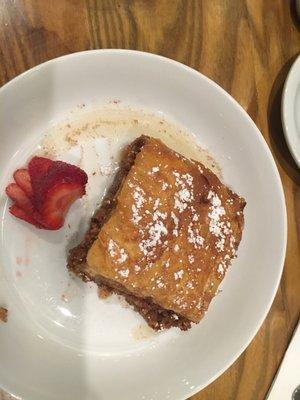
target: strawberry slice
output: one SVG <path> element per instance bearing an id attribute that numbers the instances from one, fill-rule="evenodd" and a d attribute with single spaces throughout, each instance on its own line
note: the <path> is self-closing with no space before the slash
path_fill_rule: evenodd
<path id="1" fill-rule="evenodd" d="M 28 213 L 18 206 L 14 204 L 9 209 L 10 213 L 16 217 L 25 221 L 31 224 L 36 226 L 38 228 L 42 228 L 42 226 L 36 221 L 31 213 Z"/>
<path id="2" fill-rule="evenodd" d="M 85 188 L 81 184 L 72 182 L 62 182 L 55 185 L 55 186 L 48 190 L 43 203 L 40 208 L 40 217 L 35 213 L 35 217 L 41 225 L 42 224 L 46 228 L 52 230 L 56 230 L 62 227 L 64 223 L 65 216 L 73 202 L 82 197 L 85 193 Z"/>
<path id="3" fill-rule="evenodd" d="M 82 186 L 86 184 L 88 179 L 86 173 L 79 168 L 61 161 L 54 161 L 48 168 L 46 173 L 41 176 L 37 179 L 32 176 L 32 180 L 34 192 L 34 204 L 37 210 L 41 210 L 41 208 L 44 202 L 49 189 L 53 187 L 59 183 L 77 183 Z"/>
<path id="4" fill-rule="evenodd" d="M 33 206 L 31 201 L 24 191 L 15 183 L 10 183 L 6 188 L 6 194 L 23 210 L 28 213 L 32 213 L 33 211 Z"/>
<path id="5" fill-rule="evenodd" d="M 15 171 L 13 175 L 15 181 L 18 185 L 27 195 L 27 196 L 32 197 L 33 193 L 31 182 L 31 179 L 29 173 L 27 169 L 19 169 Z"/>
<path id="6" fill-rule="evenodd" d="M 14 178 L 16 183 L 12 183 L 7 186 L 6 191 L 7 195 L 13 200 L 14 204 L 10 209 L 11 214 L 40 228 L 54 230 L 61 228 L 63 226 L 65 216 L 73 202 L 85 194 L 85 187 L 88 178 L 85 172 L 79 168 L 61 161 L 55 161 L 42 157 L 33 157 L 28 166 L 28 170 L 24 168 L 15 171 Z"/>
<path id="7" fill-rule="evenodd" d="M 81 185 L 85 185 L 87 182 L 87 176 L 85 172 L 76 166 L 66 163 L 62 161 L 55 161 L 48 170 L 48 174 L 49 184 L 52 181 L 57 182 L 63 180 L 67 182 L 71 182 L 78 183 Z"/>
<path id="8" fill-rule="evenodd" d="M 46 175 L 48 170 L 54 162 L 55 161 L 53 161 L 47 158 L 34 156 L 31 160 L 28 165 L 28 169 L 32 185 L 34 191 L 34 187 L 40 184 L 40 183 Z"/>

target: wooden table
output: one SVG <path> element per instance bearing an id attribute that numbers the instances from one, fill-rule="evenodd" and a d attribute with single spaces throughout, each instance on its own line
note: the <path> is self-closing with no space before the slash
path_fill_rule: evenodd
<path id="1" fill-rule="evenodd" d="M 233 365 L 218 379 L 191 399 L 196 400 L 226 400 L 230 399 L 257 400 L 264 398 L 280 363 L 299 316 L 300 304 L 300 173 L 289 153 L 283 135 L 280 117 L 280 105 L 282 86 L 292 62 L 300 51 L 300 29 L 295 18 L 293 7 L 288 0 L 151 0 L 98 0 L 0 0 L 0 86 L 25 70 L 49 59 L 77 51 L 99 48 L 119 48 L 136 49 L 160 54 L 182 62 L 205 74 L 224 88 L 241 104 L 254 120 L 268 143 L 277 163 L 285 190 L 288 213 L 288 241 L 286 262 L 282 280 L 275 300 L 267 318 L 252 343 Z M 3 392 L 1 399 L 8 399 Z"/>

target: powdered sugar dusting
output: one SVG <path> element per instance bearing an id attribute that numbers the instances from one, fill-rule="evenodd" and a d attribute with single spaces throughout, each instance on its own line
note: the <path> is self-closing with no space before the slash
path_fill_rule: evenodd
<path id="1" fill-rule="evenodd" d="M 162 237 L 168 234 L 168 231 L 162 220 L 159 220 L 159 217 L 157 213 L 156 216 L 155 221 L 153 217 L 153 222 L 148 225 L 146 234 L 147 233 L 149 237 L 148 239 L 144 239 L 139 243 L 139 247 L 142 252 L 145 256 L 148 256 L 153 255 L 155 250 L 156 246 L 162 243 Z"/>
<path id="2" fill-rule="evenodd" d="M 190 264 L 193 264 L 195 260 L 193 255 L 188 255 L 188 259 Z"/>
<path id="3" fill-rule="evenodd" d="M 124 249 L 119 247 L 111 238 L 108 243 L 108 249 L 109 253 L 112 258 L 116 258 L 117 256 L 116 262 L 120 264 L 124 263 L 127 260 L 128 256 L 128 255 Z"/>
<path id="4" fill-rule="evenodd" d="M 133 213 L 132 220 L 134 224 L 139 226 L 139 232 L 142 238 L 138 245 L 144 256 L 149 257 L 154 255 L 154 252 L 157 246 L 162 244 L 163 237 L 167 235 L 168 231 L 164 221 L 167 217 L 167 213 L 160 210 L 161 202 L 160 198 L 153 199 L 151 196 L 146 197 L 144 190 L 138 186 L 130 182 L 132 186 L 134 203 L 132 206 L 132 211 Z M 151 221 L 145 225 L 139 223 L 144 215 L 153 217 Z M 145 205 L 148 208 L 140 212 L 141 208 Z M 152 205 L 152 212 L 151 209 L 151 203 Z"/>
<path id="5" fill-rule="evenodd" d="M 173 235 L 177 237 L 178 236 L 178 232 L 179 220 L 173 211 L 171 211 L 171 218 L 172 218 L 174 223 L 174 227 L 173 232 L 172 230 Z"/>
<path id="6" fill-rule="evenodd" d="M 175 201 L 174 206 L 176 210 L 177 208 L 181 214 L 186 208 L 187 208 L 188 204 L 192 202 L 194 200 L 193 191 L 193 178 L 190 174 L 186 173 L 187 174 L 181 174 L 177 171 L 173 171 L 173 175 L 175 176 L 175 185 L 179 190 L 175 194 Z"/>
<path id="7" fill-rule="evenodd" d="M 161 289 L 166 287 L 166 286 L 161 277 L 157 279 L 156 282 L 157 287 Z"/>
<path id="8" fill-rule="evenodd" d="M 178 270 L 180 271 L 175 272 L 174 275 L 175 280 L 180 279 L 181 279 L 184 273 L 184 271 L 182 270 Z"/>
<path id="9" fill-rule="evenodd" d="M 211 203 L 210 212 L 209 211 L 208 216 L 210 219 L 209 230 L 213 235 L 218 236 L 221 234 L 220 217 L 224 215 L 225 215 L 225 211 L 224 207 L 221 206 L 221 201 L 217 194 L 211 190 L 210 190 L 208 194 L 208 199 L 209 199 Z"/>
<path id="10" fill-rule="evenodd" d="M 139 224 L 138 223 L 142 218 L 142 217 L 139 212 L 139 211 L 145 202 L 145 198 L 144 197 L 145 193 L 143 189 L 141 187 L 137 186 L 136 186 L 132 194 L 134 200 L 134 204 L 132 206 L 132 220 L 135 225 Z"/>
<path id="11" fill-rule="evenodd" d="M 225 243 L 226 236 L 230 233 L 230 230 L 226 223 L 220 219 L 222 218 L 220 217 L 225 216 L 225 210 L 218 195 L 214 191 L 210 190 L 208 194 L 208 200 L 210 200 L 211 205 L 209 209 L 208 217 L 210 218 L 209 229 L 210 233 L 218 238 L 218 240 L 216 243 L 216 249 L 223 252 Z"/>
<path id="12" fill-rule="evenodd" d="M 193 223 L 194 222 L 197 222 L 199 220 L 199 216 L 196 214 L 194 214 L 192 218 Z"/>
<path id="13" fill-rule="evenodd" d="M 129 274 L 129 270 L 128 268 L 124 270 L 120 270 L 118 271 L 119 275 L 123 277 L 124 278 L 128 278 Z"/>
<path id="14" fill-rule="evenodd" d="M 111 257 L 115 257 L 117 253 L 116 251 L 117 247 L 116 243 L 111 239 L 110 239 L 108 243 L 108 249 Z"/>
<path id="15" fill-rule="evenodd" d="M 188 242 L 192 244 L 193 244 L 194 248 L 197 249 L 198 249 L 203 246 L 204 242 L 204 238 L 200 235 L 199 230 L 196 226 L 195 228 L 191 222 L 188 226 Z"/>
<path id="16" fill-rule="evenodd" d="M 155 167 L 157 166 L 153 167 L 152 167 L 151 171 L 147 174 L 152 175 L 158 172 L 159 172 L 159 167 Z"/>
<path id="17" fill-rule="evenodd" d="M 192 283 L 192 282 L 189 281 L 186 285 L 188 289 L 194 289 L 194 287 Z"/>
<path id="18" fill-rule="evenodd" d="M 117 261 L 119 263 L 124 263 L 128 257 L 128 256 L 124 249 L 122 247 L 120 250 L 120 256 Z"/>
<path id="19" fill-rule="evenodd" d="M 224 267 L 222 263 L 221 263 L 218 265 L 217 272 L 222 275 L 226 272 L 225 271 Z"/>

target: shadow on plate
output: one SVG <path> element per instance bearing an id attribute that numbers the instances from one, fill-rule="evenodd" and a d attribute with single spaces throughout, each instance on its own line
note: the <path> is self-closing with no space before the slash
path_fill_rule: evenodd
<path id="1" fill-rule="evenodd" d="M 284 83 L 288 73 L 293 63 L 298 56 L 298 54 L 290 59 L 282 68 L 274 81 L 269 98 L 268 109 L 268 124 L 270 135 L 272 149 L 276 155 L 276 157 L 281 166 L 289 176 L 295 183 L 300 184 L 300 172 L 288 148 L 285 138 L 282 125 L 281 114 L 281 102 Z"/>
<path id="2" fill-rule="evenodd" d="M 41 241 L 49 244 L 55 253 L 55 246 L 63 240 L 64 230 L 53 232 L 39 230 L 20 221 L 16 223 L 16 231 L 7 228 L 1 215 L 2 240 L 0 242 L 0 264 L 7 266 L 7 270 L 11 270 L 11 262 L 15 263 L 15 255 L 13 251 L 17 245 L 10 250 L 8 245 L 4 251 L 4 244 L 11 243 L 18 243 L 18 227 L 22 228 L 22 233 L 28 231 L 28 243 L 37 244 L 33 247 L 36 265 L 28 264 L 26 273 L 30 273 L 31 285 L 27 285 L 23 278 L 18 277 L 18 286 L 8 273 L 7 277 L 8 291 L 12 297 L 4 297 L 2 301 L 2 294 L 0 289 L 0 300 L 5 304 L 11 313 L 12 317 L 0 332 L 1 356 L 0 371 L 5 370 L 5 374 L 1 375 L 1 383 L 16 396 L 12 397 L 0 390 L 0 399 L 18 399 L 22 398 L 31 399 L 66 399 L 66 389 L 70 390 L 68 399 L 100 399 L 93 386 L 88 380 L 88 374 L 85 355 L 85 351 L 80 348 L 72 349 L 64 345 L 60 338 L 64 339 L 70 330 L 64 328 L 65 321 L 74 317 L 57 312 L 57 319 L 46 312 L 48 308 L 39 306 L 48 302 L 50 311 L 58 309 L 57 304 L 63 309 L 67 309 L 65 302 L 55 291 L 56 286 L 60 287 L 61 282 L 55 277 L 55 273 L 48 275 L 51 279 L 45 283 L 45 272 L 49 267 L 46 262 L 48 254 L 44 257 L 39 258 Z M 33 92 L 19 94 L 24 101 L 23 120 L 23 131 L 33 131 L 31 122 L 36 116 L 40 116 L 39 121 L 52 121 L 56 118 L 57 106 L 55 102 L 55 92 L 57 77 L 56 64 L 50 63 L 47 67 L 47 74 L 43 73 L 29 75 L 35 78 Z M 8 159 L 2 160 L 4 164 L 8 164 L 13 156 L 18 153 L 22 144 L 17 136 L 2 135 L 1 142 L 2 151 Z M 82 322 L 77 329 L 77 336 L 84 346 L 86 340 L 85 317 L 85 297 L 78 303 L 77 314 L 82 314 Z M 47 328 L 59 322 L 59 329 L 48 335 Z M 0 210 L 2 215 L 7 199 L 3 195 L 0 199 Z M 45 288 L 45 292 L 34 290 L 38 287 Z M 76 237 L 73 237 L 70 246 L 76 243 Z M 66 282 L 71 279 L 66 270 Z M 28 325 L 21 325 L 24 320 L 28 321 Z M 39 321 L 46 321 L 44 325 L 39 325 Z M 42 98 L 39 94 L 48 94 Z M 65 262 L 60 267 L 65 269 Z M 10 299 L 15 297 L 15 303 Z M 35 87 L 40 89 L 35 92 Z M 3 368 L 6 363 L 8 368 Z M 57 341 L 52 338 L 58 337 Z"/>

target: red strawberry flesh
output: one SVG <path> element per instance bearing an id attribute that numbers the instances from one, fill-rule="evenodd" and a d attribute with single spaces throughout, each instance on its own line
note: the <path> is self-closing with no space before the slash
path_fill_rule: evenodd
<path id="1" fill-rule="evenodd" d="M 79 185 L 84 187 L 87 182 L 87 177 L 86 173 L 79 168 L 61 161 L 56 161 L 48 168 L 47 172 L 41 180 L 34 185 L 34 190 L 35 194 L 34 199 L 34 204 L 37 210 L 41 210 L 48 192 L 52 188 L 56 185 L 62 183 L 76 183 Z"/>
<path id="2" fill-rule="evenodd" d="M 28 166 L 28 170 L 32 186 L 33 192 L 36 192 L 37 189 L 47 174 L 48 170 L 50 167 L 54 162 L 52 160 L 42 157 L 33 157 L 31 161 L 29 162 Z"/>
<path id="3" fill-rule="evenodd" d="M 19 169 L 15 171 L 13 175 L 14 179 L 17 184 L 27 195 L 27 196 L 31 197 L 33 194 L 31 182 L 31 179 L 29 173 L 27 169 Z"/>
<path id="4" fill-rule="evenodd" d="M 31 213 L 33 212 L 33 206 L 31 201 L 24 191 L 15 183 L 10 183 L 6 188 L 6 194 L 22 209 L 26 212 Z"/>
<path id="5" fill-rule="evenodd" d="M 10 213 L 16 217 L 25 221 L 39 228 L 43 228 L 42 227 L 34 218 L 32 214 L 26 212 L 21 208 L 18 206 L 14 204 L 9 209 Z"/>
<path id="6" fill-rule="evenodd" d="M 45 197 L 44 203 L 42 205 L 40 211 L 40 219 L 37 220 L 43 225 L 49 229 L 58 229 L 63 226 L 65 216 L 73 202 L 80 198 L 85 194 L 85 190 L 83 186 L 77 183 L 66 182 L 62 182 L 57 184 L 48 191 Z"/>

